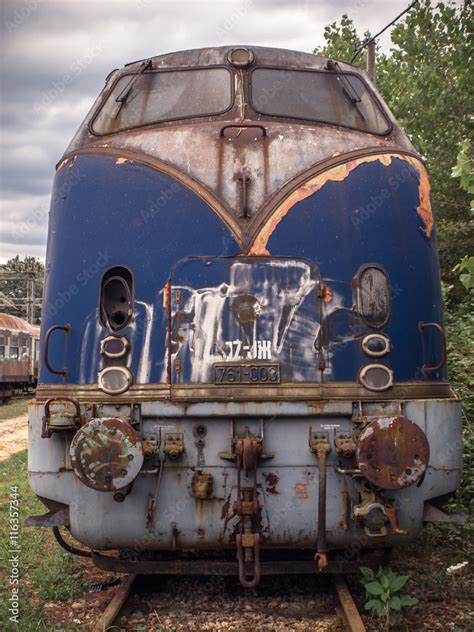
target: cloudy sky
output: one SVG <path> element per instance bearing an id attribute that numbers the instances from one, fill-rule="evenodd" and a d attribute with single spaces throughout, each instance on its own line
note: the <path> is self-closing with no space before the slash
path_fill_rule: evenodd
<path id="1" fill-rule="evenodd" d="M 78 126 L 103 86 L 104 79 L 111 70 L 131 61 L 176 50 L 227 44 L 251 44 L 309 51 L 323 43 L 323 27 L 348 12 L 361 32 L 368 29 L 375 33 L 408 5 L 408 0 L 174 0 L 0 0 L 1 13 L 0 154 L 1 167 L 0 264 L 17 254 L 44 258 L 50 190 L 55 166 Z M 387 50 L 391 41 L 387 32 L 380 43 Z"/>

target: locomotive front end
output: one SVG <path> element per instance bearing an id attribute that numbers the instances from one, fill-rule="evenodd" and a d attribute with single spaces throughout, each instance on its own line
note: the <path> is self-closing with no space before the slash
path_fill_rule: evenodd
<path id="1" fill-rule="evenodd" d="M 36 400 L 30 409 L 29 469 L 31 486 L 50 511 L 30 519 L 30 524 L 68 528 L 76 540 L 91 548 L 94 562 L 103 568 L 144 572 L 204 572 L 238 573 L 243 586 L 256 586 L 262 573 L 339 571 L 363 549 L 388 548 L 414 537 L 426 520 L 446 517 L 437 506 L 459 486 L 461 470 L 461 406 L 448 384 L 436 239 L 427 170 L 362 70 L 318 56 L 274 49 L 225 47 L 175 53 L 133 64 L 111 74 L 104 89 L 58 166 L 52 197 L 42 337 L 42 364 Z M 185 559 L 187 551 L 206 555 L 205 564 Z M 117 557 L 103 552 L 112 549 L 123 552 Z"/>

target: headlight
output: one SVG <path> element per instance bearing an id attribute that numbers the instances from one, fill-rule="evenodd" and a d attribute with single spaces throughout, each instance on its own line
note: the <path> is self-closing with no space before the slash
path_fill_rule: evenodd
<path id="1" fill-rule="evenodd" d="M 372 357 L 380 357 L 386 355 L 390 350 L 390 340 L 386 336 L 379 334 L 369 334 L 362 339 L 362 348 L 365 354 Z"/>
<path id="2" fill-rule="evenodd" d="M 387 389 L 393 385 L 393 373 L 391 369 L 381 364 L 371 364 L 362 368 L 359 374 L 359 380 L 362 385 L 369 390 L 374 391 L 382 391 Z"/>
<path id="3" fill-rule="evenodd" d="M 118 358 L 123 357 L 127 353 L 129 346 L 128 341 L 126 337 L 122 337 L 108 336 L 100 342 L 100 352 L 107 357 L 112 358 Z"/>
<path id="4" fill-rule="evenodd" d="M 99 372 L 98 377 L 98 387 L 107 394 L 115 395 L 120 394 L 128 390 L 134 380 L 131 373 L 126 367 L 108 367 Z"/>

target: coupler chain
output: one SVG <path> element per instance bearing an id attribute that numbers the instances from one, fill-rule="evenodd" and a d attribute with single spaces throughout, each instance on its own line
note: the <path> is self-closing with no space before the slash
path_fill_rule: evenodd
<path id="1" fill-rule="evenodd" d="M 257 462 L 262 450 L 262 439 L 258 437 L 239 439 L 235 442 L 235 449 L 237 469 L 237 499 L 234 506 L 234 513 L 240 517 L 239 532 L 236 536 L 237 552 L 237 557 L 239 568 L 239 578 L 242 585 L 247 588 L 253 588 L 259 584 L 261 575 L 260 558 L 260 550 L 261 538 L 260 533 L 256 532 L 254 526 L 256 516 L 260 510 L 260 504 L 257 497 Z M 246 478 L 252 471 L 253 485 L 242 487 L 241 481 L 242 469 Z M 246 564 L 253 563 L 253 575 L 251 579 L 247 579 Z"/>
<path id="2" fill-rule="evenodd" d="M 327 476 L 327 456 L 331 450 L 328 433 L 313 433 L 310 426 L 309 433 L 309 445 L 310 449 L 317 457 L 319 469 L 318 498 L 318 518 L 317 541 L 317 551 L 314 558 L 320 571 L 326 570 L 328 564 L 327 553 L 328 551 L 326 539 L 326 498 Z"/>

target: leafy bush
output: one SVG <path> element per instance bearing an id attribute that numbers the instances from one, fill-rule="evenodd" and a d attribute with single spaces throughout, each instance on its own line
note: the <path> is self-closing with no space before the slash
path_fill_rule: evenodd
<path id="1" fill-rule="evenodd" d="M 367 601 L 364 606 L 367 610 L 371 611 L 383 620 L 385 630 L 389 631 L 391 626 L 395 625 L 398 619 L 398 615 L 402 608 L 414 605 L 418 603 L 419 600 L 409 595 L 400 595 L 399 593 L 405 585 L 409 578 L 407 575 L 396 575 L 393 571 L 380 568 L 377 573 L 367 567 L 361 567 L 362 578 L 361 581 L 365 588 Z"/>

